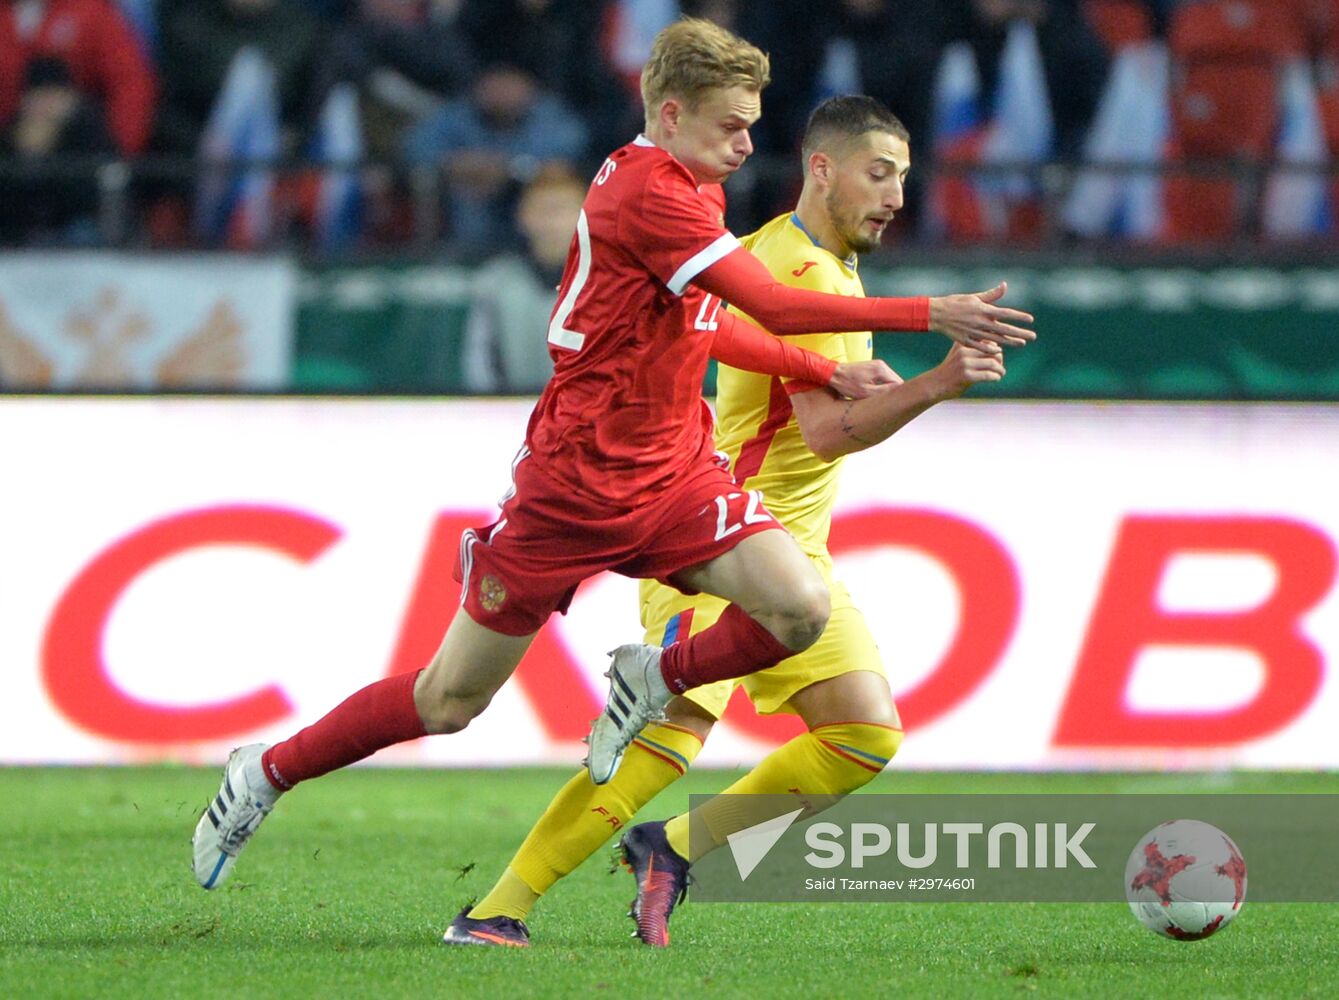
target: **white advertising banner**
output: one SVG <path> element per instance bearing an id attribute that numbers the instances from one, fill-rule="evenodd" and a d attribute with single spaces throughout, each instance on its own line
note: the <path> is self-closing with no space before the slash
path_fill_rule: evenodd
<path id="1" fill-rule="evenodd" d="M 59 389 L 284 388 L 289 380 L 296 278 L 292 263 L 280 258 L 196 255 L 144 256 L 82 252 L 31 252 L 0 254 L 0 386 L 10 389 Z"/>
<path id="2" fill-rule="evenodd" d="M 837 566 L 877 635 L 907 730 L 899 767 L 1339 767 L 1339 608 L 1335 557 L 1339 530 L 1339 407 L 962 402 L 935 408 L 888 443 L 848 460 L 832 540 Z M 165 760 L 216 762 L 234 744 L 286 737 L 365 683 L 427 662 L 459 600 L 453 572 L 461 529 L 491 521 L 529 412 L 527 402 L 249 399 L 0 398 L 0 762 L 108 763 Z M 640 638 L 635 583 L 608 574 L 582 586 L 568 616 L 555 616 L 487 712 L 462 734 L 426 739 L 381 753 L 380 763 L 440 765 L 576 764 L 587 725 L 603 703 L 605 650 Z M 752 762 L 797 729 L 795 719 L 756 717 L 738 697 L 699 760 L 706 765 Z"/>

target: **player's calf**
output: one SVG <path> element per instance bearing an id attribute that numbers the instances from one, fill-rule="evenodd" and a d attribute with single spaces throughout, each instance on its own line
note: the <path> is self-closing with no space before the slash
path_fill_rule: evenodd
<path id="1" fill-rule="evenodd" d="M 451 698 L 440 699 L 428 703 L 424 700 L 416 698 L 416 707 L 426 733 L 436 735 L 448 735 L 462 732 L 487 706 L 487 701 L 477 705 Z"/>
<path id="2" fill-rule="evenodd" d="M 419 673 L 413 683 L 413 707 L 424 730 L 431 734 L 459 733 L 486 709 L 497 692 L 513 673 L 532 640 L 532 636 L 513 636 L 497 632 L 474 621 L 469 614 L 461 612 L 454 616 L 438 649 L 428 667 Z"/>

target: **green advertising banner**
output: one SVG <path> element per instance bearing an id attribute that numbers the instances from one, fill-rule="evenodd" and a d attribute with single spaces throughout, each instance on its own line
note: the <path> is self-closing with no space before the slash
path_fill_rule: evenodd
<path id="1" fill-rule="evenodd" d="M 297 315 L 294 387 L 302 391 L 426 393 L 457 394 L 465 391 L 463 372 L 464 329 L 470 301 L 471 273 L 467 268 L 437 265 L 340 267 L 307 270 L 300 285 Z"/>
<path id="2" fill-rule="evenodd" d="M 868 293 L 886 295 L 937 294 L 987 288 L 1001 280 L 1009 281 L 1008 303 L 1035 313 L 1039 338 L 1032 346 L 1009 353 L 1009 375 L 1003 383 L 972 390 L 983 397 L 1339 400 L 1339 269 L 1302 267 L 1135 268 L 1055 266 L 865 268 L 863 274 Z M 464 391 L 461 360 L 470 289 L 470 269 L 445 265 L 310 268 L 303 276 L 297 318 L 295 388 L 311 391 L 458 393 Z M 940 337 L 890 334 L 876 337 L 876 353 L 907 377 L 942 359 L 946 344 Z"/>

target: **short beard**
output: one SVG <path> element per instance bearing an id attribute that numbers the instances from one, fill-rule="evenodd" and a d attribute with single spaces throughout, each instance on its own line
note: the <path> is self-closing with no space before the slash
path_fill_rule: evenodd
<path id="1" fill-rule="evenodd" d="M 857 221 L 855 225 L 848 228 L 838 212 L 839 207 L 835 191 L 830 189 L 825 200 L 829 218 L 833 220 L 834 229 L 837 235 L 852 253 L 859 255 L 871 252 L 880 246 L 882 232 L 878 232 L 869 237 L 861 236 L 859 227 L 863 219 Z"/>
<path id="2" fill-rule="evenodd" d="M 843 237 L 854 253 L 859 254 L 866 254 L 878 248 L 881 242 L 882 232 L 878 232 L 869 237 L 863 237 L 856 232 Z"/>

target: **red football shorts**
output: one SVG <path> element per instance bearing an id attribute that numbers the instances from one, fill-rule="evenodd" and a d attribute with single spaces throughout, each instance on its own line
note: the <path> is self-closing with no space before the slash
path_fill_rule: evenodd
<path id="1" fill-rule="evenodd" d="M 514 469 L 514 490 L 503 503 L 499 520 L 486 527 L 467 530 L 462 536 L 457 579 L 462 582 L 462 605 L 475 621 L 504 635 L 523 636 L 536 632 L 554 611 L 566 612 L 579 583 L 607 569 L 629 577 L 657 579 L 690 594 L 695 592 L 674 582 L 674 573 L 721 556 L 751 534 L 782 527 L 765 509 L 758 491 L 741 491 L 722 461 L 704 461 L 695 471 L 632 512 L 592 501 L 547 477 L 525 453 Z"/>

